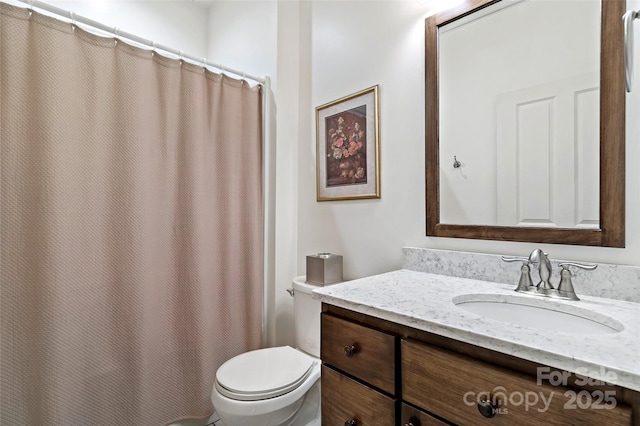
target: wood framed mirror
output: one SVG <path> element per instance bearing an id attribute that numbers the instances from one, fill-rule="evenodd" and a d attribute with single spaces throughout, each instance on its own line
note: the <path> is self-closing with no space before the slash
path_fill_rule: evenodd
<path id="1" fill-rule="evenodd" d="M 426 18 L 425 70 L 426 74 L 426 232 L 428 236 L 545 243 L 616 247 L 624 247 L 625 241 L 625 102 L 622 17 L 626 8 L 625 0 L 600 0 L 599 92 L 595 101 L 599 106 L 599 151 L 594 154 L 599 163 L 599 180 L 595 184 L 600 196 L 594 207 L 597 216 L 592 227 L 540 226 L 527 226 L 527 224 L 509 225 L 441 223 L 441 145 L 440 122 L 440 78 L 439 73 L 440 33 L 444 26 L 455 22 L 500 2 L 502 0 L 467 0 L 456 8 Z M 449 163 L 442 167 L 452 167 Z"/>

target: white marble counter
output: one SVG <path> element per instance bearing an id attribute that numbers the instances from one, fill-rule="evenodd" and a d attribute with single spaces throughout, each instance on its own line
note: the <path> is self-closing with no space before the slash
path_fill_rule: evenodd
<path id="1" fill-rule="evenodd" d="M 548 331 L 511 324 L 479 316 L 457 306 L 452 302 L 452 298 L 470 294 L 489 294 L 504 297 L 521 296 L 514 292 L 515 284 L 504 284 L 408 270 L 399 270 L 383 274 L 319 288 L 314 291 L 314 298 L 326 303 L 507 354 L 555 368 L 577 373 L 635 390 L 640 392 L 640 303 L 580 295 L 581 301 L 551 301 L 556 304 L 561 304 L 566 312 L 588 310 L 598 316 L 606 316 L 622 324 L 625 328 L 618 333 L 586 335 Z M 539 296 L 521 295 L 541 307 L 550 300 Z"/>
<path id="2" fill-rule="evenodd" d="M 410 247 L 403 247 L 403 262 L 402 269 L 466 278 L 470 278 L 506 284 L 517 283 L 520 273 L 521 262 L 505 263 L 502 259 L 502 255 Z M 584 270 L 572 267 L 573 281 L 576 292 L 579 296 L 586 295 L 623 300 L 640 303 L 640 267 L 599 263 L 596 270 Z M 553 271 L 551 283 L 559 283 L 559 264 L 568 260 L 561 260 L 550 257 Z M 512 256 L 525 255 L 514 253 L 504 253 Z M 532 269 L 532 278 L 536 274 Z"/>

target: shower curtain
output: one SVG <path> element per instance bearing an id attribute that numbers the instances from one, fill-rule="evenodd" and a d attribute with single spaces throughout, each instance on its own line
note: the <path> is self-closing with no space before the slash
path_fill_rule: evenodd
<path id="1" fill-rule="evenodd" d="M 98 37 L 59 20 L 0 3 L 0 221 L 1 253 L 0 276 L 0 425 L 160 425 L 184 417 L 203 417 L 212 413 L 210 395 L 216 368 L 233 355 L 260 347 L 263 259 L 261 99 L 260 88 L 108 38 Z"/>

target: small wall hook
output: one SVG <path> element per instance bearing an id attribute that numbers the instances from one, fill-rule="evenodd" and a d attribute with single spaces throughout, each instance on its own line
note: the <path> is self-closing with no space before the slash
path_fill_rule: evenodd
<path id="1" fill-rule="evenodd" d="M 453 166 L 454 168 L 458 168 L 462 166 L 462 163 L 461 162 L 457 160 L 456 156 L 454 156 L 454 161 Z"/>

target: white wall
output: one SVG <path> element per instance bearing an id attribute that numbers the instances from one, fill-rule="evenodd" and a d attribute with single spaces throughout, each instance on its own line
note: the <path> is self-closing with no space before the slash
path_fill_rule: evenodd
<path id="1" fill-rule="evenodd" d="M 429 10 L 415 1 L 372 1 L 313 2 L 312 76 L 312 105 L 317 106 L 377 84 L 380 88 L 381 199 L 317 203 L 315 193 L 315 135 L 313 130 L 301 144 L 299 175 L 300 186 L 299 203 L 299 241 L 298 264 L 299 272 L 304 273 L 306 255 L 322 251 L 344 255 L 344 278 L 355 278 L 399 268 L 401 263 L 401 246 L 409 244 L 424 246 L 425 222 L 424 177 L 424 19 Z M 314 120 L 313 113 L 307 120 Z"/>
<path id="2" fill-rule="evenodd" d="M 208 58 L 215 63 L 221 63 L 232 68 L 260 77 L 269 76 L 273 77 L 272 84 L 274 91 L 277 83 L 277 33 L 278 9 L 276 1 L 268 0 L 261 0 L 249 1 L 210 1 L 208 19 L 209 32 L 208 47 Z"/>

